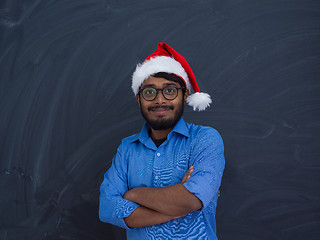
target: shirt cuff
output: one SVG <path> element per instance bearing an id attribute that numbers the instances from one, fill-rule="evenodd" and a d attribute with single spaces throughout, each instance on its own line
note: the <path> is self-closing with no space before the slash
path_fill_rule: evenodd
<path id="1" fill-rule="evenodd" d="M 183 184 L 183 185 L 187 190 L 193 194 L 201 201 L 203 206 L 201 210 L 205 208 L 209 205 L 211 199 L 210 194 L 210 190 L 208 193 L 208 189 L 210 189 L 210 187 L 205 181 L 201 182 L 201 184 L 197 184 L 196 182 L 191 179 L 188 180 L 188 181 Z"/>
<path id="2" fill-rule="evenodd" d="M 120 227 L 127 229 L 131 229 L 126 225 L 124 219 L 122 218 L 128 217 L 133 211 L 141 205 L 125 199 L 122 199 L 118 201 L 115 211 L 116 218 L 118 218 Z"/>

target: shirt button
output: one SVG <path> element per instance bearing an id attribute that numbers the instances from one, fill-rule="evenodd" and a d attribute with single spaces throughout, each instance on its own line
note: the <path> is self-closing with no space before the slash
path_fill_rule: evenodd
<path id="1" fill-rule="evenodd" d="M 158 176 L 155 176 L 155 179 L 158 179 Z"/>
<path id="2" fill-rule="evenodd" d="M 161 154 L 159 153 L 157 153 L 158 158 Z"/>

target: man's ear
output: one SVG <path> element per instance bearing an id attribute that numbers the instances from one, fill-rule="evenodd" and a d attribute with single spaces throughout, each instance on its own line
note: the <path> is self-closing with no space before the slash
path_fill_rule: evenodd
<path id="1" fill-rule="evenodd" d="M 186 91 L 184 95 L 184 104 L 188 103 L 187 102 L 187 99 L 189 95 L 189 91 L 187 88 Z"/>
<path id="2" fill-rule="evenodd" d="M 139 92 L 136 96 L 136 98 L 139 108 L 141 107 L 140 104 L 140 95 Z"/>

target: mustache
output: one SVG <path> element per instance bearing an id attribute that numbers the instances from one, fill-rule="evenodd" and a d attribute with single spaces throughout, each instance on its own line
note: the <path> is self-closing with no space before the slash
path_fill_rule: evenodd
<path id="1" fill-rule="evenodd" d="M 175 108 L 173 106 L 163 105 L 161 106 L 152 106 L 148 107 L 148 111 L 152 111 L 156 109 L 172 110 Z"/>

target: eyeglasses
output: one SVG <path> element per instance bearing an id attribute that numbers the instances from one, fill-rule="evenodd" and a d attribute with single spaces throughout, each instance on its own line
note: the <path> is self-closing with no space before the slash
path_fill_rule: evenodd
<path id="1" fill-rule="evenodd" d="M 158 92 L 159 91 L 161 91 L 164 98 L 168 100 L 174 100 L 178 95 L 178 90 L 180 89 L 184 89 L 186 88 L 181 88 L 169 86 L 161 89 L 152 88 L 150 87 L 144 88 L 138 91 L 142 94 L 142 97 L 147 101 L 152 101 L 157 98 Z"/>

